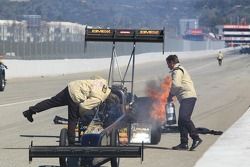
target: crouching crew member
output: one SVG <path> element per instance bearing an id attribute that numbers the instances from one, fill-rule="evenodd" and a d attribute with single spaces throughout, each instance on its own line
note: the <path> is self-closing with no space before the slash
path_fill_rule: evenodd
<path id="1" fill-rule="evenodd" d="M 91 110 L 99 105 L 104 101 L 111 96 L 111 90 L 108 86 L 108 84 L 106 80 L 100 77 L 95 76 L 93 79 L 85 80 L 78 80 L 70 82 L 65 89 L 64 89 L 56 95 L 48 99 L 42 101 L 33 106 L 30 106 L 29 109 L 23 112 L 24 117 L 27 118 L 28 121 L 33 122 L 33 115 L 40 112 L 56 107 L 68 105 L 68 140 L 70 145 L 73 145 L 75 141 L 75 130 L 78 120 L 85 111 Z"/>

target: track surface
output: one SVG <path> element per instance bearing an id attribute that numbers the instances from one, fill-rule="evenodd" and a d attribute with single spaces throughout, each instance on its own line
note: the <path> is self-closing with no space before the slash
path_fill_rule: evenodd
<path id="1" fill-rule="evenodd" d="M 58 138 L 60 130 L 63 126 L 59 125 L 54 125 L 52 121 L 55 115 L 66 116 L 67 112 L 66 106 L 49 110 L 34 116 L 35 121 L 31 124 L 23 118 L 22 112 L 32 105 L 44 98 L 52 96 L 65 87 L 68 82 L 72 80 L 88 78 L 90 75 L 98 73 L 106 77 L 108 72 L 97 72 L 51 77 L 18 79 L 8 80 L 5 92 L 0 92 L 0 134 L 1 138 L 0 147 L 0 166 L 7 167 L 27 167 L 58 166 L 58 159 L 34 159 L 30 165 L 28 161 L 28 147 L 32 139 L 35 145 L 53 145 L 58 144 Z M 215 58 L 216 57 L 196 58 L 181 60 L 182 65 L 188 69 L 194 81 L 198 95 L 198 99 L 193 116 L 193 120 L 197 127 L 205 127 L 211 129 L 225 131 L 246 111 L 250 104 L 250 96 L 249 92 L 250 88 L 250 55 L 226 55 L 223 64 L 223 66 L 219 67 Z M 216 140 L 220 136 L 208 135 L 201 135 L 203 142 L 201 146 L 195 151 L 174 151 L 170 148 L 179 143 L 179 134 L 175 133 L 166 133 L 162 135 L 162 141 L 156 146 L 149 146 L 145 148 L 144 159 L 142 165 L 139 159 L 121 159 L 120 167 L 128 167 L 135 166 L 150 167 L 154 166 L 161 167 L 171 166 L 178 167 L 192 167 L 195 163 L 202 155 Z M 135 80 L 135 91 L 138 96 L 143 96 L 145 86 L 149 81 L 162 79 L 166 75 L 168 75 L 168 69 L 165 62 L 154 62 L 146 64 L 140 65 L 136 67 Z M 103 166 L 110 166 L 108 164 Z"/>

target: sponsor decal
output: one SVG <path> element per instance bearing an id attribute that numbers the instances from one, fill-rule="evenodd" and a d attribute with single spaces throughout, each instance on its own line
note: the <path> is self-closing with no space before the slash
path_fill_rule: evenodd
<path id="1" fill-rule="evenodd" d="M 91 29 L 91 33 L 104 34 L 110 34 L 111 32 L 111 30 L 109 29 Z"/>
<path id="2" fill-rule="evenodd" d="M 122 30 L 118 31 L 119 34 L 123 34 L 127 35 L 133 33 L 131 31 L 127 30 Z"/>
<path id="3" fill-rule="evenodd" d="M 158 30 L 140 30 L 139 33 L 141 35 L 159 35 L 160 33 L 160 31 Z"/>
<path id="4" fill-rule="evenodd" d="M 105 85 L 103 85 L 102 90 L 102 92 L 106 94 L 107 90 L 107 86 Z"/>

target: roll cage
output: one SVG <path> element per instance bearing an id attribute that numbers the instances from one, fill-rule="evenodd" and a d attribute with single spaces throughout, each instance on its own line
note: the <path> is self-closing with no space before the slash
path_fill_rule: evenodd
<path id="1" fill-rule="evenodd" d="M 112 86 L 112 85 L 117 84 L 124 86 L 126 82 L 130 84 L 130 91 L 132 95 L 132 103 L 134 100 L 134 84 L 135 62 L 135 55 L 136 43 L 140 42 L 149 43 L 162 43 L 162 51 L 164 55 L 164 27 L 162 30 L 154 29 L 104 29 L 90 28 L 86 27 L 85 34 L 85 43 L 90 41 L 95 42 L 112 42 L 111 62 L 110 63 L 108 80 L 109 86 L 113 87 Z M 133 44 L 132 50 L 124 74 L 122 74 L 118 63 L 118 59 L 116 48 L 116 43 L 118 42 L 132 42 Z M 114 78 L 114 73 L 116 69 L 116 67 L 120 78 L 121 79 L 117 80 Z M 127 79 L 127 76 L 128 72 L 130 66 L 132 68 L 131 72 L 132 74 L 130 79 Z"/>

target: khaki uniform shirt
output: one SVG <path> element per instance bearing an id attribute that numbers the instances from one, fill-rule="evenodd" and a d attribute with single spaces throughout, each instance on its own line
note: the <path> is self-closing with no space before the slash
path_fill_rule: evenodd
<path id="1" fill-rule="evenodd" d="M 183 68 L 179 63 L 175 65 L 173 70 L 170 71 L 170 72 L 172 75 L 172 84 L 171 88 L 170 93 L 172 96 L 176 96 L 179 102 L 183 99 L 190 98 L 194 97 L 197 98 L 196 92 L 194 86 L 194 85 L 189 74 L 188 73 L 185 68 Z"/>
<path id="2" fill-rule="evenodd" d="M 104 79 L 94 79 L 92 80 L 79 80 L 73 81 L 68 84 L 68 88 L 70 96 L 75 103 L 78 103 L 80 108 L 79 109 L 81 115 L 81 112 L 85 112 L 86 110 L 90 110 L 102 103 L 107 98 L 111 91 L 109 87 L 108 86 L 107 81 Z"/>
<path id="3" fill-rule="evenodd" d="M 218 53 L 217 58 L 217 59 L 221 59 L 222 61 L 223 57 L 223 54 L 222 53 Z"/>

